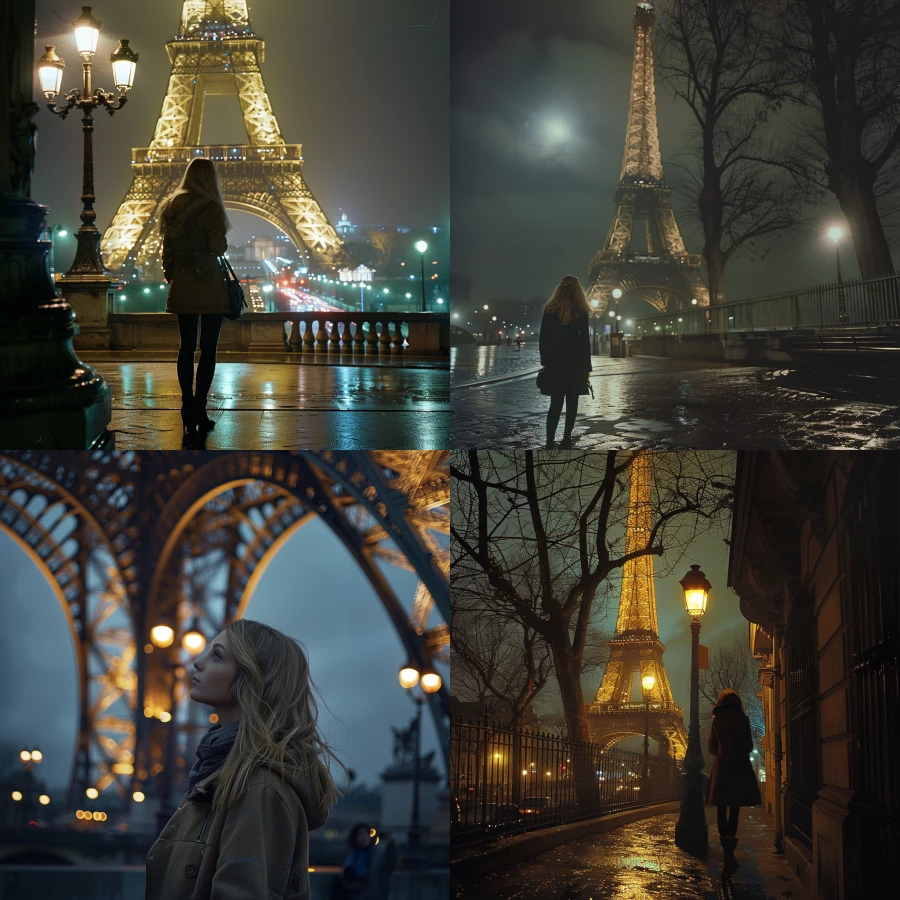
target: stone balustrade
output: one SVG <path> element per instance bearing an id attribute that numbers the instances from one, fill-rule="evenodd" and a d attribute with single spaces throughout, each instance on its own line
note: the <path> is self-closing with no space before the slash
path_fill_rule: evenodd
<path id="1" fill-rule="evenodd" d="M 375 312 L 371 313 L 349 312 L 279 312 L 275 313 L 248 313 L 236 321 L 224 320 L 218 348 L 223 351 L 274 352 L 309 354 L 334 353 L 370 356 L 380 354 L 449 355 L 449 313 Z M 164 313 L 109 314 L 110 350 L 177 349 L 180 344 L 176 316 Z"/>

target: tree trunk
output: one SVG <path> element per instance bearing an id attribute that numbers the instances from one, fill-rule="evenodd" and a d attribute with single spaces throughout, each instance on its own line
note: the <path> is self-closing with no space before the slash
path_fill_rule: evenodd
<path id="1" fill-rule="evenodd" d="M 847 219 L 852 237 L 861 275 L 865 280 L 894 275 L 894 268 L 890 251 L 876 203 L 873 180 L 866 170 L 867 164 L 862 158 L 844 167 L 838 180 L 836 195 L 841 208 Z"/>
<path id="2" fill-rule="evenodd" d="M 590 756 L 582 751 L 590 739 L 589 729 L 582 691 L 580 674 L 581 670 L 580 660 L 575 658 L 567 630 L 564 625 L 560 633 L 556 634 L 550 642 L 553 651 L 558 683 L 568 730 L 568 739 L 579 748 L 571 756 L 571 775 L 579 805 L 585 808 L 592 808 L 598 804 L 598 786 Z"/>
<path id="3" fill-rule="evenodd" d="M 710 302 L 710 306 L 725 303 L 724 289 L 725 285 L 725 278 L 726 256 L 719 246 L 713 246 L 706 244 L 703 249 L 703 255 L 706 262 Z"/>

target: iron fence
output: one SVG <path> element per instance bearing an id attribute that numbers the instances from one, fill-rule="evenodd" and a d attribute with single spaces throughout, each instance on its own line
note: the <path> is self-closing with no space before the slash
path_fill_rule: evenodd
<path id="1" fill-rule="evenodd" d="M 452 804 L 452 846 L 458 846 L 549 827 L 678 798 L 681 790 L 681 762 L 671 758 L 602 747 L 591 742 L 574 742 L 556 736 L 517 729 L 490 721 L 474 722 L 454 719 L 451 723 L 450 755 Z"/>
<path id="2" fill-rule="evenodd" d="M 855 280 L 818 286 L 805 290 L 680 311 L 675 313 L 638 318 L 635 324 L 637 337 L 667 335 L 812 329 L 833 329 L 900 324 L 900 275 L 870 280 Z"/>

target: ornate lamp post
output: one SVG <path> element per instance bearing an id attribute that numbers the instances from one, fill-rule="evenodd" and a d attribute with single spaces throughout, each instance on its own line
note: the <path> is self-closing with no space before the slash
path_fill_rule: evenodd
<path id="1" fill-rule="evenodd" d="M 109 341 L 107 318 L 111 301 L 111 286 L 117 282 L 103 264 L 100 248 L 101 233 L 96 226 L 93 148 L 94 111 L 103 106 L 111 116 L 127 102 L 127 93 L 133 86 L 138 56 L 129 46 L 129 40 L 121 39 L 118 48 L 110 57 L 118 95 L 92 87 L 92 59 L 96 51 L 101 25 L 91 14 L 91 7 L 85 6 L 73 25 L 77 50 L 83 61 L 83 88 L 69 91 L 62 106 L 56 106 L 56 97 L 60 90 L 65 62 L 56 54 L 54 45 L 47 45 L 45 53 L 37 63 L 42 91 L 46 97 L 48 110 L 63 119 L 76 107 L 81 110 L 84 141 L 84 157 L 81 226 L 76 235 L 77 247 L 72 266 L 58 283 L 78 316 L 83 334 L 81 345 L 106 346 Z"/>
<path id="2" fill-rule="evenodd" d="M 47 44 L 45 53 L 38 62 L 38 67 L 42 91 L 48 99 L 47 108 L 63 120 L 74 107 L 81 108 L 84 143 L 83 208 L 81 215 L 82 226 L 77 233 L 78 246 L 73 264 L 67 274 L 107 274 L 100 253 L 100 233 L 95 225 L 92 137 L 94 124 L 93 115 L 95 109 L 102 106 L 112 115 L 127 102 L 127 93 L 133 86 L 138 55 L 128 46 L 129 40 L 120 40 L 118 49 L 110 56 L 116 85 L 120 93 L 118 97 L 99 88 L 94 89 L 92 82 L 92 58 L 96 51 L 101 26 L 91 13 L 91 7 L 84 6 L 82 13 L 73 25 L 77 49 L 83 60 L 83 90 L 73 89 L 65 98 L 65 105 L 56 107 L 55 100 L 60 88 L 65 62 L 56 55 L 54 46 Z"/>
<path id="3" fill-rule="evenodd" d="M 413 802 L 411 822 L 408 832 L 407 850 L 404 859 L 404 868 L 411 870 L 420 870 L 426 868 L 427 862 L 421 843 L 422 830 L 419 823 L 419 794 L 421 715 L 422 707 L 427 700 L 426 696 L 413 694 L 412 689 L 421 681 L 421 688 L 427 695 L 440 690 L 442 683 L 440 676 L 432 670 L 427 669 L 421 673 L 412 662 L 408 662 L 399 672 L 400 684 L 409 691 L 409 696 L 417 704 L 416 725 L 415 732 L 416 736 L 414 753 Z"/>
<path id="4" fill-rule="evenodd" d="M 837 274 L 839 323 L 844 324 L 848 319 L 840 265 L 839 248 L 839 243 L 843 235 L 843 231 L 839 226 L 834 226 L 829 229 L 828 236 L 834 241 Z"/>
<path id="5" fill-rule="evenodd" d="M 689 739 L 684 764 L 684 790 L 679 819 L 675 831 L 675 844 L 681 849 L 697 855 L 704 855 L 708 846 L 708 833 L 702 794 L 702 777 L 703 759 L 700 745 L 699 724 L 699 674 L 698 655 L 700 620 L 705 611 L 711 585 L 696 563 L 680 582 L 683 589 L 686 608 L 691 620 L 691 691 Z"/>
<path id="6" fill-rule="evenodd" d="M 617 288 L 612 291 L 612 295 L 615 301 L 615 306 L 614 311 L 610 314 L 614 320 L 614 333 L 619 334 L 619 328 L 618 323 L 620 319 L 618 312 L 619 301 L 623 294 L 622 289 Z"/>
<path id="7" fill-rule="evenodd" d="M 426 312 L 425 276 L 424 275 L 424 254 L 428 247 L 427 243 L 424 241 L 418 241 L 415 246 L 420 253 L 421 273 L 421 292 L 422 312 Z"/>
<path id="8" fill-rule="evenodd" d="M 646 797 L 643 795 L 648 781 L 649 732 L 649 701 L 651 693 L 655 685 L 655 676 L 649 674 L 642 677 L 642 686 L 644 691 L 645 703 L 645 730 L 643 750 L 643 759 L 642 782 L 644 789 L 641 800 L 646 803 Z"/>

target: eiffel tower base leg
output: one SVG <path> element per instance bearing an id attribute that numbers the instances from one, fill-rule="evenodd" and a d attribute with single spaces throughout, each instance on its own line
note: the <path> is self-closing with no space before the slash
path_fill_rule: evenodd
<path id="1" fill-rule="evenodd" d="M 24 198 L 0 198 L 0 294 L 4 301 L 0 309 L 0 434 L 5 449 L 89 449 L 113 446 L 113 436 L 106 430 L 111 418 L 111 391 L 100 376 L 78 359 L 71 343 L 78 330 L 72 309 L 56 295 L 47 266 L 48 241 L 39 240 L 47 208 Z"/>

